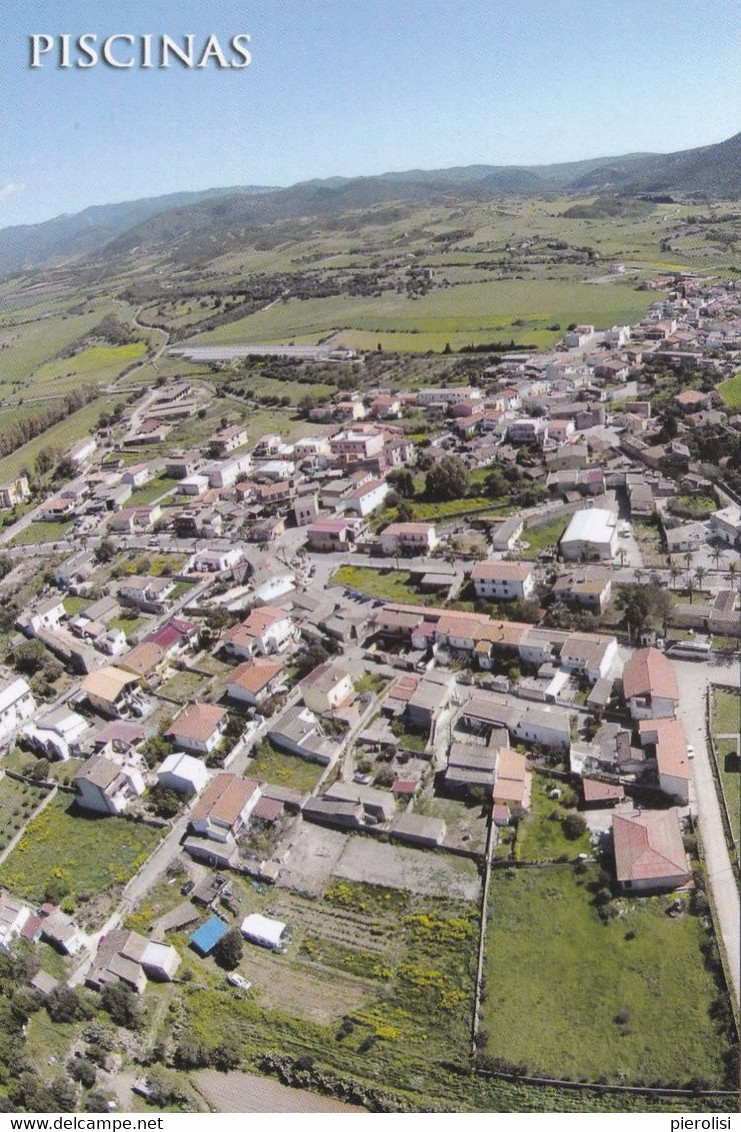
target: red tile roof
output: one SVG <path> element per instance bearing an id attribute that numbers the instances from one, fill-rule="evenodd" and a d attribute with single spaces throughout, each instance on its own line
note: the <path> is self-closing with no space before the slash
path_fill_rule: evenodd
<path id="1" fill-rule="evenodd" d="M 675 808 L 667 811 L 647 812 L 629 816 L 613 815 L 612 825 L 617 878 L 619 882 L 660 880 L 665 878 L 679 882 L 691 874 L 689 861 L 684 848 L 678 814 Z"/>

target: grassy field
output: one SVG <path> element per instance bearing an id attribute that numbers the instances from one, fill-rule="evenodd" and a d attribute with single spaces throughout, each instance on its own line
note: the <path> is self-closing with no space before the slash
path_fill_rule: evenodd
<path id="1" fill-rule="evenodd" d="M 717 390 L 727 408 L 732 409 L 738 409 L 741 405 L 741 372 L 724 381 L 718 385 Z"/>
<path id="2" fill-rule="evenodd" d="M 531 808 L 529 813 L 517 829 L 516 852 L 517 859 L 524 862 L 538 862 L 557 859 L 564 856 L 573 861 L 579 853 L 591 853 L 589 834 L 585 833 L 575 840 L 568 839 L 563 831 L 561 820 L 551 817 L 552 814 L 564 815 L 574 811 L 574 807 L 565 806 L 563 799 L 550 799 L 547 793 L 555 787 L 564 791 L 564 784 L 545 775 L 533 773 Z"/>
<path id="3" fill-rule="evenodd" d="M 569 523 L 571 516 L 565 516 L 547 523 L 525 528 L 516 547 L 518 554 L 525 559 L 535 559 L 542 550 L 556 548 Z M 525 548 L 522 544 L 526 542 L 530 545 Z"/>
<path id="4" fill-rule="evenodd" d="M 314 790 L 325 768 L 321 765 L 281 751 L 274 747 L 269 740 L 265 740 L 254 750 L 254 756 L 248 764 L 245 774 L 260 781 L 291 788 L 302 792 Z"/>
<path id="5" fill-rule="evenodd" d="M 347 586 L 371 597 L 389 601 L 422 604 L 431 600 L 427 596 L 419 593 L 411 584 L 411 576 L 408 572 L 390 569 L 381 571 L 366 567 L 348 565 L 339 567 L 330 580 L 330 586 Z"/>
<path id="6" fill-rule="evenodd" d="M 140 488 L 134 490 L 126 506 L 143 506 L 152 502 L 158 499 L 167 492 L 176 487 L 178 481 L 164 476 L 162 476 L 145 485 Z"/>
<path id="7" fill-rule="evenodd" d="M 428 350 L 442 351 L 449 341 L 454 350 L 466 345 L 498 340 L 549 346 L 559 338 L 559 332 L 547 330 L 550 325 L 584 322 L 602 326 L 636 321 L 646 310 L 652 298 L 649 292 L 636 292 L 630 281 L 601 288 L 563 278 L 480 282 L 436 290 L 416 299 L 390 292 L 379 297 L 355 298 L 340 296 L 324 299 L 290 300 L 193 338 L 193 344 L 215 344 L 290 341 L 299 336 L 311 336 L 316 342 L 339 330 L 338 341 L 357 347 L 374 349 L 380 341 L 384 350 L 424 352 Z"/>
<path id="8" fill-rule="evenodd" d="M 254 985 L 249 996 L 232 995 L 210 961 L 198 963 L 196 978 L 184 989 L 179 1014 L 169 1019 L 178 1034 L 211 1046 L 232 1037 L 246 1066 L 255 1066 L 266 1052 L 312 1056 L 319 1065 L 391 1088 L 413 1089 L 425 1095 L 435 1079 L 440 1058 L 465 1064 L 470 1031 L 477 934 L 475 906 L 414 896 L 396 890 L 340 882 L 331 884 L 318 903 L 278 887 L 261 897 L 244 881 L 239 882 L 238 915 L 255 909 L 278 917 L 291 926 L 291 939 L 286 956 L 248 947 L 243 969 Z"/>
<path id="9" fill-rule="evenodd" d="M 204 688 L 206 681 L 204 677 L 195 672 L 179 671 L 172 676 L 159 688 L 159 693 L 163 696 L 183 704 L 195 699 Z"/>
<path id="10" fill-rule="evenodd" d="M 739 767 L 739 721 L 741 717 L 741 697 L 736 693 L 714 688 L 712 695 L 711 723 L 715 749 L 715 759 L 718 777 L 723 793 L 737 845 L 739 832 L 741 828 L 741 773 Z M 718 738 L 722 735 L 731 736 L 724 738 Z"/>
<path id="11" fill-rule="evenodd" d="M 4 849 L 25 823 L 33 811 L 43 799 L 47 791 L 13 779 L 6 775 L 0 781 L 0 851 Z M 25 756 L 27 762 L 29 756 Z"/>
<path id="12" fill-rule="evenodd" d="M 18 894 L 35 901 L 42 901 L 48 884 L 52 881 L 62 882 L 80 906 L 103 893 L 109 902 L 146 859 L 160 839 L 161 831 L 123 818 L 88 816 L 71 805 L 69 795 L 59 795 L 27 827 L 20 841 L 0 869 L 0 882 Z"/>
<path id="13" fill-rule="evenodd" d="M 705 934 L 700 920 L 688 913 L 672 920 L 664 913 L 668 898 L 621 899 L 621 916 L 607 925 L 601 922 L 591 901 L 590 886 L 597 882 L 597 868 L 589 868 L 581 876 L 570 866 L 494 874 L 491 890 L 486 960 L 487 994 L 481 1023 L 488 1033 L 487 1052 L 543 1074 L 610 1081 L 680 1083 L 699 1076 L 719 1086 L 724 1083 L 723 1054 L 729 1052 L 710 1011 L 719 991 L 703 963 L 699 948 Z"/>
<path id="14" fill-rule="evenodd" d="M 112 396 L 98 398 L 24 445 L 11 455 L 0 460 L 0 483 L 19 475 L 24 467 L 32 468 L 37 455 L 44 448 L 53 447 L 63 453 L 76 441 L 89 434 L 96 424 L 102 412 L 110 412 L 120 399 Z"/>
<path id="15" fill-rule="evenodd" d="M 63 540 L 73 528 L 73 522 L 49 521 L 38 521 L 31 523 L 12 539 L 9 544 L 11 546 L 32 545 Z"/>
<path id="16" fill-rule="evenodd" d="M 728 734 L 738 734 L 741 720 L 741 706 L 739 693 L 733 691 L 721 689 L 714 689 L 712 694 L 711 709 L 711 726 L 713 735 Z"/>

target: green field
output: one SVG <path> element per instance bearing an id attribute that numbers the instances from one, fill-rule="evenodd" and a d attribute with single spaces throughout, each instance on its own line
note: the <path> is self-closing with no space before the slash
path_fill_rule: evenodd
<path id="1" fill-rule="evenodd" d="M 391 569 L 382 571 L 366 567 L 347 565 L 338 568 L 330 579 L 329 586 L 345 586 L 357 590 L 370 597 L 394 602 L 423 604 L 431 600 L 411 586 L 411 576 L 408 572 Z"/>
<path id="2" fill-rule="evenodd" d="M 110 413 L 121 397 L 108 396 L 98 398 L 21 447 L 12 454 L 0 460 L 0 483 L 19 475 L 24 468 L 32 468 L 38 453 L 45 448 L 54 448 L 63 453 L 76 441 L 89 434 L 96 424 L 102 412 Z"/>
<path id="3" fill-rule="evenodd" d="M 717 390 L 727 408 L 732 409 L 736 409 L 741 408 L 741 373 L 739 373 L 717 385 Z"/>
<path id="4" fill-rule="evenodd" d="M 521 535 L 516 547 L 518 555 L 525 559 L 535 559 L 541 551 L 556 549 L 572 517 L 568 515 L 547 523 L 526 527 Z M 522 545 L 528 543 L 527 548 Z"/>
<path id="5" fill-rule="evenodd" d="M 254 749 L 253 756 L 248 764 L 245 774 L 260 781 L 291 788 L 303 792 L 313 792 L 325 770 L 324 766 L 279 750 L 271 744 L 269 740 L 264 740 L 258 747 Z"/>
<path id="6" fill-rule="evenodd" d="M 49 521 L 36 521 L 30 523 L 11 540 L 9 546 L 32 545 L 63 540 L 73 528 L 73 522 Z"/>
<path id="7" fill-rule="evenodd" d="M 620 899 L 620 917 L 604 925 L 591 902 L 591 888 L 597 882 L 598 868 L 588 868 L 581 876 L 569 865 L 537 870 L 508 870 L 494 875 L 491 887 L 486 960 L 486 996 L 481 1023 L 488 1035 L 486 1052 L 544 1075 L 634 1083 L 654 1081 L 669 1085 L 700 1077 L 720 1087 L 725 1083 L 723 1056 L 730 1051 L 710 1011 L 720 991 L 702 961 L 700 946 L 705 935 L 701 920 L 687 912 L 674 920 L 665 914 L 669 898 Z"/>
<path id="8" fill-rule="evenodd" d="M 0 851 L 4 849 L 26 822 L 33 811 L 46 796 L 47 790 L 10 778 L 6 774 L 0 781 Z M 25 756 L 25 762 L 30 760 Z"/>
<path id="9" fill-rule="evenodd" d="M 60 882 L 81 907 L 102 893 L 109 901 L 144 862 L 159 841 L 162 831 L 126 819 L 109 816 L 90 816 L 71 805 L 70 795 L 58 795 L 27 827 L 20 841 L 0 868 L 0 882 L 20 895 L 35 901 L 42 901 L 50 881 Z"/>
<path id="10" fill-rule="evenodd" d="M 717 773 L 716 787 L 719 783 L 722 790 L 724 803 L 727 808 L 731 827 L 737 846 L 741 821 L 741 772 L 739 764 L 739 722 L 741 718 L 741 697 L 738 693 L 713 688 L 711 704 L 711 723 L 714 742 L 714 754 Z"/>
<path id="11" fill-rule="evenodd" d="M 550 799 L 547 793 L 557 787 L 563 792 L 566 788 L 562 782 L 538 773 L 533 773 L 532 794 L 530 812 L 517 828 L 516 859 L 525 862 L 538 862 L 557 859 L 564 856 L 573 861 L 579 853 L 592 853 L 588 831 L 575 840 L 568 839 L 563 831 L 560 817 L 551 817 L 551 815 L 563 815 L 574 811 L 573 807 L 564 805 L 563 799 Z"/>
<path id="12" fill-rule="evenodd" d="M 436 290 L 416 300 L 393 293 L 376 297 L 291 300 L 191 339 L 194 344 L 284 342 L 306 335 L 318 342 L 333 332 L 339 332 L 337 341 L 365 349 L 375 348 L 380 339 L 384 349 L 391 351 L 442 351 L 448 341 L 454 350 L 466 345 L 498 340 L 549 346 L 557 340 L 560 333 L 546 329 L 556 323 L 586 322 L 601 326 L 634 322 L 644 314 L 653 298 L 649 292 L 636 292 L 631 282 L 599 287 L 564 279 L 534 279 L 462 284 L 449 290 Z"/>
<path id="13" fill-rule="evenodd" d="M 134 490 L 130 498 L 127 502 L 126 506 L 144 506 L 158 499 L 163 495 L 176 487 L 178 481 L 164 476 L 162 476 L 143 486 Z"/>

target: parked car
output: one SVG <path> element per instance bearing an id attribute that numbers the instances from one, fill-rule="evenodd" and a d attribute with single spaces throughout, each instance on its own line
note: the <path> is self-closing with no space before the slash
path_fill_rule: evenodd
<path id="1" fill-rule="evenodd" d="M 186 882 L 182 885 L 180 890 L 182 895 L 188 895 L 193 890 L 195 886 L 195 882 L 191 879 Z"/>
<path id="2" fill-rule="evenodd" d="M 693 745 L 688 744 L 686 748 L 687 757 L 690 759 L 694 757 L 695 753 L 695 749 Z"/>
<path id="3" fill-rule="evenodd" d="M 249 991 L 252 984 L 238 972 L 229 972 L 227 975 L 227 982 L 231 985 L 236 987 L 244 991 Z"/>

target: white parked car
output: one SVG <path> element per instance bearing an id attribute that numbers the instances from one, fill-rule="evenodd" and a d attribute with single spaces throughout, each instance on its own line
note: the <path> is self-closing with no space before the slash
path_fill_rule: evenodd
<path id="1" fill-rule="evenodd" d="M 695 750 L 694 745 L 688 744 L 686 748 L 687 757 L 691 759 L 695 754 Z"/>
<path id="2" fill-rule="evenodd" d="M 228 972 L 227 979 L 228 983 L 244 991 L 249 991 L 252 984 L 238 972 Z"/>

